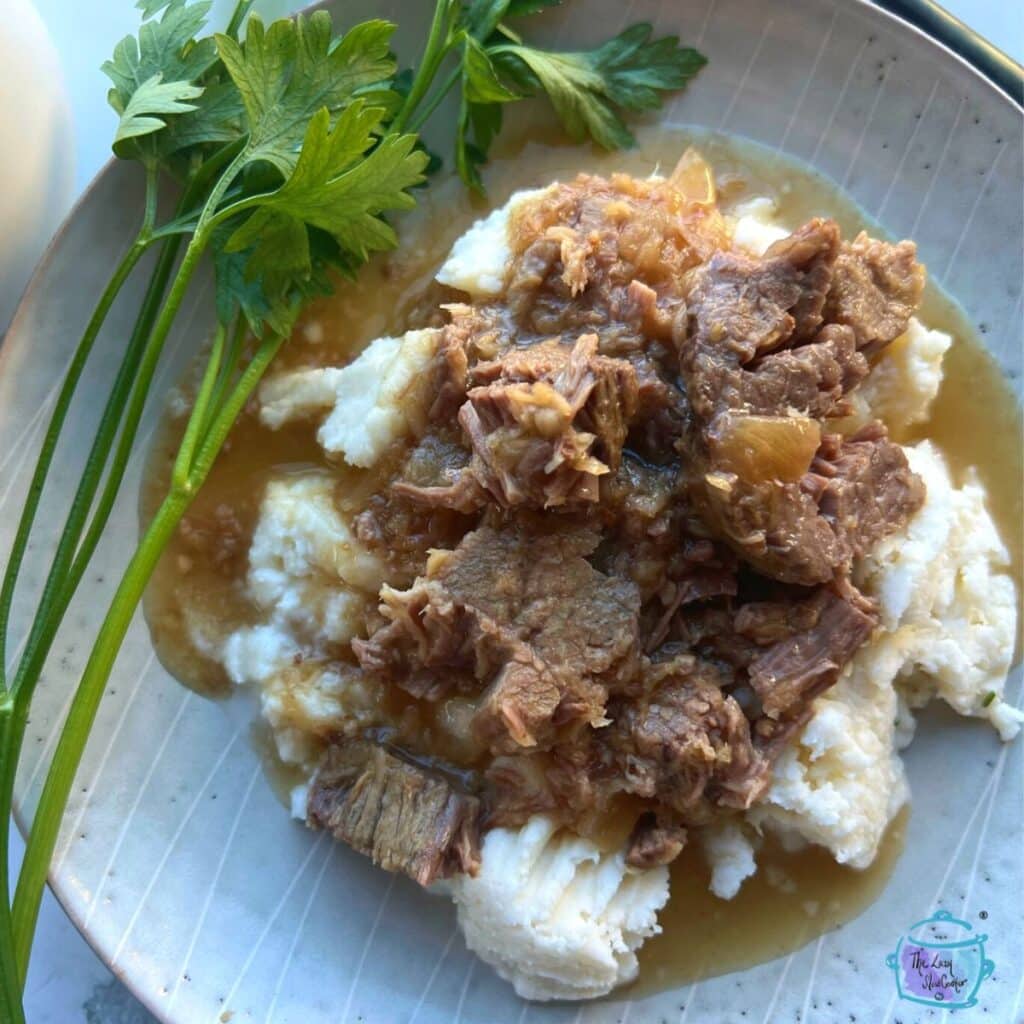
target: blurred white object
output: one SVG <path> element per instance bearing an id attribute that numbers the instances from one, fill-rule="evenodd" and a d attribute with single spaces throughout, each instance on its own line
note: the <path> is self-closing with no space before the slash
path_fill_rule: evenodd
<path id="1" fill-rule="evenodd" d="M 0 196 L 0 335 L 6 330 L 22 291 L 46 245 L 70 207 L 73 196 L 73 157 L 69 109 L 63 85 L 58 56 L 43 23 L 29 0 L 5 0 L 4 16 L 0 28 L 0 148 L 7 155 Z"/>

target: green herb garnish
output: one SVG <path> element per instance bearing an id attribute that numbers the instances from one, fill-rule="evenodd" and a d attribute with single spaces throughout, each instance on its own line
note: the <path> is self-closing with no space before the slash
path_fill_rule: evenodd
<path id="1" fill-rule="evenodd" d="M 546 95 L 571 137 L 613 149 L 633 142 L 621 114 L 657 108 L 665 92 L 683 87 L 705 59 L 673 38 L 652 39 L 650 25 L 635 25 L 591 52 L 553 52 L 532 47 L 520 35 L 522 19 L 557 5 L 557 0 L 437 0 L 425 48 L 415 69 L 399 72 L 390 45 L 394 25 L 374 19 L 336 35 L 326 12 L 265 24 L 249 12 L 253 0 L 239 0 L 224 33 L 202 36 L 211 0 L 139 0 L 143 21 L 137 36 L 122 40 L 103 69 L 112 82 L 108 101 L 120 117 L 112 145 L 116 156 L 140 163 L 147 187 L 138 232 L 115 269 L 80 340 L 50 421 L 0 588 L 0 807 L 7 821 L 32 696 L 66 610 L 83 577 L 116 500 L 162 350 L 201 258 L 210 256 L 215 271 L 217 328 L 204 373 L 175 462 L 167 495 L 128 563 L 81 677 L 37 806 L 13 900 L 0 899 L 0 1018 L 11 1024 L 24 1022 L 21 999 L 42 892 L 68 795 L 109 674 L 150 575 L 220 450 L 236 418 L 310 297 L 330 290 L 334 275 L 352 276 L 372 254 L 398 245 L 389 215 L 415 206 L 415 189 L 434 165 L 417 134 L 452 89 L 458 88 L 459 106 L 454 163 L 465 184 L 482 193 L 480 169 L 501 126 L 503 106 L 528 96 Z M 48 570 L 30 635 L 10 677 L 4 670 L 10 612 L 42 494 L 77 385 L 109 309 L 142 255 L 156 246 L 157 259 Z M 180 198 L 170 218 L 158 219 L 158 180 L 167 174 L 180 182 Z M 0 882 L 9 893 L 7 830 L 0 835 Z"/>

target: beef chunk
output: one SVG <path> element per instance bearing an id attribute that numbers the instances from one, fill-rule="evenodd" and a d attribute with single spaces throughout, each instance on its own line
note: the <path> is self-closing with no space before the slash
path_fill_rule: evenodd
<path id="1" fill-rule="evenodd" d="M 684 827 L 652 812 L 649 812 L 641 816 L 629 838 L 627 845 L 626 862 L 629 866 L 639 869 L 645 869 L 670 863 L 677 857 L 684 847 L 687 835 Z"/>
<path id="2" fill-rule="evenodd" d="M 625 791 L 657 801 L 682 816 L 683 821 L 701 821 L 714 805 L 747 808 L 763 793 L 770 781 L 770 765 L 752 746 L 748 722 L 737 702 L 720 689 L 721 676 L 712 666 L 686 654 L 662 663 L 649 665 L 645 675 L 645 693 L 638 699 L 614 703 L 608 708 L 612 721 L 607 742 L 619 760 Z"/>
<path id="3" fill-rule="evenodd" d="M 473 368 L 472 379 L 487 382 L 471 389 L 458 417 L 474 450 L 472 471 L 492 499 L 507 507 L 523 504 L 548 507 L 575 501 L 595 502 L 598 497 L 598 477 L 617 468 L 629 421 L 637 409 L 636 373 L 630 363 L 597 355 L 596 335 L 585 335 L 571 348 L 553 340 L 509 353 L 500 360 Z"/>
<path id="4" fill-rule="evenodd" d="M 595 331 L 600 337 L 603 350 L 642 346 L 645 337 L 665 335 L 681 300 L 679 285 L 686 271 L 729 243 L 724 221 L 713 203 L 688 202 L 675 179 L 639 179 L 617 174 L 606 180 L 581 174 L 576 180 L 552 187 L 542 198 L 517 208 L 512 220 L 513 256 L 506 303 L 519 329 L 545 337 L 567 332 Z"/>
<path id="5" fill-rule="evenodd" d="M 419 502 L 467 511 L 493 501 L 505 507 L 524 505 L 547 507 L 598 500 L 598 478 L 618 467 L 629 423 L 637 407 L 636 370 L 628 361 L 598 355 L 596 335 L 582 336 L 574 346 L 563 345 L 556 339 L 505 352 L 500 359 L 476 364 L 470 371 L 471 388 L 457 416 L 474 454 L 468 468 L 448 474 L 451 483 L 428 486 L 399 484 L 400 492 Z"/>
<path id="6" fill-rule="evenodd" d="M 610 761 L 597 732 L 584 735 L 546 751 L 526 750 L 496 757 L 488 767 L 485 776 L 484 801 L 484 827 L 520 827 L 536 814 L 543 814 L 568 823 L 578 823 L 597 807 L 605 807 L 615 791 Z"/>
<path id="7" fill-rule="evenodd" d="M 455 551 L 432 554 L 425 574 L 408 591 L 383 590 L 381 610 L 387 622 L 367 640 L 352 644 L 362 665 L 420 696 L 438 697 L 458 681 L 475 693 L 485 687 L 475 725 L 495 750 L 549 743 L 555 729 L 602 721 L 607 692 L 629 674 L 638 628 L 639 595 L 633 583 L 594 571 L 583 556 L 592 552 L 598 540 L 594 533 L 580 528 L 538 532 L 523 524 L 496 529 L 483 527 L 467 535 Z"/>
<path id="8" fill-rule="evenodd" d="M 908 240 L 893 244 L 873 239 L 862 231 L 852 242 L 844 242 L 839 252 L 825 308 L 826 320 L 849 326 L 854 330 L 858 349 L 868 354 L 878 351 L 904 332 L 921 299 L 925 280 L 924 268 L 916 261 L 916 246 Z"/>
<path id="9" fill-rule="evenodd" d="M 820 419 L 843 412 L 843 395 L 866 375 L 867 364 L 862 350 L 890 341 L 891 325 L 904 321 L 915 300 L 913 251 L 860 239 L 851 247 L 840 249 L 835 223 L 816 220 L 770 248 L 760 261 L 732 253 L 721 253 L 695 272 L 689 300 L 689 319 L 680 346 L 680 366 L 695 419 L 680 446 L 687 455 L 691 497 L 708 526 L 754 568 L 779 580 L 812 586 L 849 571 L 852 561 L 880 537 L 901 527 L 923 501 L 923 489 L 901 453 L 877 427 L 848 443 L 821 444 Z M 856 261 L 876 268 L 875 278 L 887 282 L 872 299 L 855 300 L 850 267 Z M 887 319 L 877 314 L 870 329 L 863 317 L 855 324 L 854 307 L 874 309 L 892 300 Z M 842 281 L 836 285 L 834 269 L 841 257 L 845 261 Z M 843 323 L 821 324 L 837 310 L 843 311 Z"/>
<path id="10" fill-rule="evenodd" d="M 825 438 L 804 485 L 815 491 L 820 512 L 844 544 L 844 560 L 865 555 L 877 540 L 903 527 L 924 502 L 925 488 L 922 480 L 911 472 L 903 449 L 887 439 L 885 427 L 878 423 L 868 425 L 847 441 L 834 434 Z"/>
<path id="11" fill-rule="evenodd" d="M 815 220 L 788 238 L 774 244 L 760 260 L 729 252 L 718 253 L 696 272 L 688 301 L 689 319 L 679 353 L 689 401 L 697 416 L 708 422 L 732 399 L 730 389 L 740 394 L 751 386 L 735 382 L 739 368 L 780 348 L 811 339 L 821 323 L 821 314 L 839 244 L 839 232 L 834 222 Z"/>
<path id="12" fill-rule="evenodd" d="M 330 746 L 314 777 L 308 795 L 307 820 L 313 826 L 325 829 L 387 871 L 401 871 L 424 886 L 458 872 L 474 874 L 479 866 L 479 800 L 457 791 L 449 781 L 369 741 L 359 740 Z"/>
<path id="13" fill-rule="evenodd" d="M 734 619 L 738 617 L 730 608 L 713 605 L 709 607 L 683 608 L 674 617 L 668 636 L 671 646 L 679 645 L 717 666 L 724 676 L 742 676 L 749 664 L 760 652 L 758 646 L 746 635 L 736 630 Z"/>
<path id="14" fill-rule="evenodd" d="M 757 361 L 752 370 L 741 369 L 723 378 L 723 390 L 719 396 L 720 406 L 731 409 L 742 409 L 750 414 L 775 416 L 788 413 L 795 413 L 819 419 L 844 413 L 843 397 L 868 375 L 869 365 L 863 354 L 857 350 L 853 331 L 850 327 L 828 324 L 819 331 L 813 343 L 795 349 L 772 353 Z"/>
<path id="15" fill-rule="evenodd" d="M 741 606 L 735 614 L 735 631 L 761 647 L 771 645 L 813 628 L 820 618 L 823 609 L 833 597 L 826 587 L 816 589 L 810 597 L 802 597 L 795 593 L 787 594 L 785 599 L 750 602 Z"/>
<path id="16" fill-rule="evenodd" d="M 734 473 L 710 472 L 696 483 L 692 493 L 709 526 L 736 551 L 739 557 L 765 574 L 780 580 L 808 585 L 829 580 L 847 560 L 833 529 L 819 513 L 814 494 L 808 493 L 802 483 L 768 480 L 752 483 L 740 480 Z"/>
<path id="17" fill-rule="evenodd" d="M 375 494 L 367 499 L 365 509 L 354 517 L 353 525 L 357 538 L 389 567 L 388 578 L 396 585 L 410 584 L 422 566 L 429 550 L 454 546 L 476 521 L 463 513 L 471 510 L 455 504 L 435 506 L 425 502 L 409 500 L 396 485 L 388 491 Z"/>
<path id="18" fill-rule="evenodd" d="M 753 627 L 754 618 L 760 619 L 762 625 L 773 617 L 763 607 L 737 617 L 745 619 L 744 628 L 751 629 L 762 639 L 772 636 L 778 637 L 765 652 L 754 659 L 749 668 L 749 680 L 761 699 L 764 713 L 770 720 L 803 718 L 814 698 L 836 682 L 845 665 L 869 638 L 877 622 L 877 616 L 858 594 L 848 592 L 844 596 L 822 587 L 815 596 L 795 608 L 791 605 L 785 614 L 784 628 L 779 629 L 779 616 L 775 616 L 775 627 L 767 630 Z"/>

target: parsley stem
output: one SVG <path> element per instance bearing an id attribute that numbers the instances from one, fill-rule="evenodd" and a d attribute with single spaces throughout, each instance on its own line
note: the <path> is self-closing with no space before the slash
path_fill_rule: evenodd
<path id="1" fill-rule="evenodd" d="M 210 402 L 219 375 L 224 349 L 226 327 L 221 323 L 217 329 L 200 387 L 195 398 L 192 411 L 175 460 L 172 472 L 172 489 L 187 491 L 189 484 L 189 473 L 193 456 L 202 435 L 210 408 Z"/>
<path id="2" fill-rule="evenodd" d="M 82 534 L 116 434 L 121 429 L 120 451 L 130 451 L 138 427 L 137 419 L 123 423 L 125 408 L 149 336 L 177 256 L 180 238 L 165 241 L 146 290 L 135 324 L 88 455 L 44 587 L 43 596 L 36 609 L 32 634 L 26 644 L 13 684 L 13 717 L 0 745 L 0 813 L 7 820 L 13 803 L 14 780 L 28 717 L 29 706 L 43 666 L 63 617 L 85 572 L 106 525 L 122 479 L 127 458 L 116 458 L 107 475 L 107 481 L 83 539 Z M 195 200 L 195 187 L 190 185 L 185 191 L 180 208 Z M 154 177 L 147 207 L 155 212 L 156 183 Z M 0 849 L 6 852 L 7 835 L 0 837 Z"/>
<path id="3" fill-rule="evenodd" d="M 209 193 L 198 220 L 196 233 L 192 236 L 169 292 L 149 335 L 133 381 L 120 440 L 111 469 L 112 488 L 107 491 L 112 502 L 131 453 L 137 427 L 147 400 L 151 381 L 168 335 L 192 277 L 209 241 L 213 226 L 211 222 L 218 205 L 231 186 L 246 157 L 242 151 L 237 153 Z M 53 838 L 46 840 L 46 851 L 42 865 L 31 864 L 27 848 L 18 885 L 18 892 L 23 892 L 22 879 L 28 875 L 30 881 L 40 869 L 42 873 L 38 891 L 29 883 L 29 896 L 15 897 L 13 908 L 13 935 L 19 975 L 23 984 L 27 971 L 29 953 L 47 868 L 56 838 L 56 832 L 67 798 L 67 790 L 63 784 L 62 748 L 59 743 L 47 777 L 47 786 L 53 776 L 59 796 L 51 798 L 51 813 L 55 813 Z M 58 606 L 55 621 L 45 615 L 37 633 L 44 642 L 37 645 L 28 664 L 31 671 L 23 676 L 24 663 L 19 667 L 19 678 L 32 677 L 33 685 L 18 689 L 15 695 L 15 707 L 12 723 L 16 742 L 0 749 L 0 780 L 3 784 L 0 801 L 9 803 L 4 797 L 13 790 L 13 779 L 17 758 L 14 748 L 19 746 L 23 735 L 31 692 L 48 649 L 66 605 L 66 600 L 62 607 Z M 95 711 L 94 707 L 84 728 L 67 786 L 71 784 Z M 46 817 L 40 818 L 43 803 L 39 803 L 29 836 L 30 846 L 38 824 L 46 837 L 48 824 Z M 59 548 L 64 562 L 71 548 L 63 535 Z M 113 646 L 110 656 L 110 664 L 123 637 L 123 630 L 116 640 L 108 640 Z M 105 634 L 102 628 L 93 651 L 94 656 Z M 49 600 L 59 603 L 63 598 L 58 590 Z M 118 599 L 119 589 L 108 613 L 108 622 Z M 159 544 L 158 553 L 169 539 L 169 533 Z M 102 692 L 102 682 L 94 699 L 97 704 Z M 188 503 L 186 500 L 175 522 L 175 526 Z M 62 733 L 62 742 L 70 720 L 70 715 Z M 84 675 L 78 692 L 86 682 Z M 103 529 L 101 524 L 95 538 Z M 191 500 L 189 491 L 185 496 Z"/>
<path id="4" fill-rule="evenodd" d="M 6 688 L 6 643 L 15 588 L 55 451 L 75 392 L 100 330 L 116 297 L 148 245 L 156 208 L 156 168 L 147 168 L 146 212 L 138 234 L 116 268 L 114 273 L 100 297 L 79 343 L 65 377 L 39 453 L 0 589 L 0 678 Z M 37 617 L 33 634 L 39 626 Z"/>
<path id="5" fill-rule="evenodd" d="M 238 39 L 243 21 L 256 0 L 238 0 L 228 24 L 225 29 L 225 33 L 233 38 Z"/>
<path id="6" fill-rule="evenodd" d="M 9 895 L 9 836 L 10 818 L 9 813 L 3 817 L 3 834 L 0 838 L 0 882 L 4 887 L 4 898 L 0 900 L 0 1019 L 11 1024 L 24 1024 L 24 1013 L 21 998 L 21 986 L 14 947 L 12 918 Z M 13 702 L 10 693 L 4 693 L 0 700 L 0 742 L 6 750 L 9 740 L 13 715 Z"/>
<path id="7" fill-rule="evenodd" d="M 204 439 L 209 429 L 214 412 L 221 407 L 227 389 L 233 377 L 242 353 L 243 347 L 247 332 L 247 321 L 240 312 L 236 318 L 227 352 L 223 360 L 217 380 L 200 433 L 200 437 Z"/>
<path id="8" fill-rule="evenodd" d="M 12 917 L 13 944 L 20 978 L 25 977 L 43 889 L 71 786 L 109 676 L 128 627 L 154 569 L 185 512 L 208 473 L 235 420 L 284 340 L 284 335 L 272 335 L 264 339 L 213 421 L 191 463 L 185 481 L 172 485 L 129 562 L 96 639 L 65 722 L 38 803 L 14 897 Z M 194 405 L 187 430 L 206 415 L 202 409 Z"/>
<path id="9" fill-rule="evenodd" d="M 391 126 L 391 130 L 397 133 L 401 133 L 410 117 L 426 94 L 437 73 L 439 68 L 451 45 L 451 19 L 453 11 L 458 14 L 460 5 L 449 0 L 437 0 L 425 48 L 408 94 Z"/>
<path id="10" fill-rule="evenodd" d="M 452 69 L 442 84 L 429 98 L 425 106 L 409 119 L 408 130 L 412 132 L 418 132 L 458 81 L 462 70 L 460 64 Z"/>

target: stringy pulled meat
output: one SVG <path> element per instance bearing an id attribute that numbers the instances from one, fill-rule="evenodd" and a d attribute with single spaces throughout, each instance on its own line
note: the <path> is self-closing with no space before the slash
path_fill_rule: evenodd
<path id="1" fill-rule="evenodd" d="M 353 649 L 362 670 L 405 717 L 388 736 L 332 746 L 309 794 L 309 819 L 387 866 L 425 882 L 477 864 L 479 829 L 521 825 L 540 812 L 586 835 L 616 815 L 627 822 L 626 860 L 636 869 L 669 863 L 685 845 L 688 831 L 752 806 L 770 785 L 773 760 L 813 714 L 815 698 L 834 683 L 877 624 L 876 610 L 848 580 L 854 562 L 915 513 L 924 500 L 924 486 L 877 422 L 846 438 L 831 425 L 849 412 L 848 397 L 907 324 L 920 299 L 925 275 L 910 242 L 843 241 L 835 221 L 815 218 L 756 258 L 733 248 L 707 165 L 689 153 L 669 178 L 579 177 L 515 208 L 506 293 L 490 303 L 448 305 L 438 361 L 439 380 L 427 423 L 354 523 L 356 536 L 390 565 L 390 583 Z M 468 788 L 433 769 L 447 748 Z M 437 746 L 457 704 L 460 743 Z"/>
<path id="2" fill-rule="evenodd" d="M 383 590 L 381 610 L 386 622 L 367 640 L 353 644 L 363 668 L 419 697 L 436 700 L 454 687 L 480 697 L 474 729 L 496 751 L 551 744 L 557 730 L 603 723 L 607 693 L 627 675 L 638 628 L 638 594 L 633 583 L 596 572 L 584 558 L 596 548 L 598 536 L 587 530 L 540 533 L 526 527 L 501 530 L 483 527 L 466 536 L 454 551 L 433 553 L 425 574 L 407 591 Z"/>

